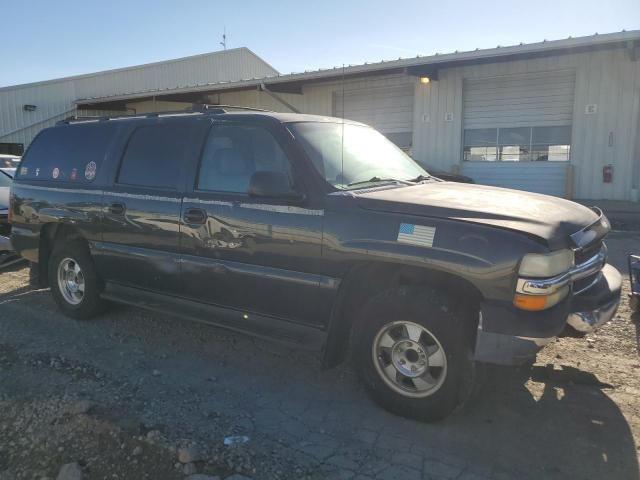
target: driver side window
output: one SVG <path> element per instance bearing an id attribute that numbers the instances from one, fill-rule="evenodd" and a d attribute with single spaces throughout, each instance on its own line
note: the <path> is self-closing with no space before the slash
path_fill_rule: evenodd
<path id="1" fill-rule="evenodd" d="M 272 134 L 263 128 L 253 126 L 229 124 L 214 126 L 208 136 L 202 156 L 197 181 L 197 189 L 203 191 L 238 193 L 247 194 L 251 176 L 257 172 L 277 172 L 285 174 L 292 183 L 291 167 L 288 158 Z"/>

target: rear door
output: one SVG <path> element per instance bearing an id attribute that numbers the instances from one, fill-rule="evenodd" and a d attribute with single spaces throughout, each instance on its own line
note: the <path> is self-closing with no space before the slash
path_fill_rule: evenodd
<path id="1" fill-rule="evenodd" d="M 259 199 L 250 197 L 247 192 L 250 176 L 257 171 L 276 171 L 288 174 L 296 189 L 305 189 L 296 173 L 284 129 L 239 120 L 214 124 L 207 137 L 197 172 L 192 181 L 183 206 L 183 274 L 186 296 L 199 301 L 233 308 L 248 314 L 253 312 L 311 325 L 319 325 L 328 318 L 332 302 L 320 300 L 323 294 L 333 295 L 337 286 L 328 278 L 318 274 L 321 252 L 323 211 L 304 201 L 295 204 L 283 199 Z"/>
<path id="2" fill-rule="evenodd" d="M 131 131 L 123 149 L 120 162 L 114 177 L 113 185 L 104 192 L 103 240 L 95 253 L 99 268 L 106 280 L 159 292 L 179 294 L 182 288 L 179 279 L 180 218 L 182 198 L 185 184 L 185 167 L 199 152 L 201 140 L 197 123 L 184 119 L 161 118 L 138 123 Z"/>

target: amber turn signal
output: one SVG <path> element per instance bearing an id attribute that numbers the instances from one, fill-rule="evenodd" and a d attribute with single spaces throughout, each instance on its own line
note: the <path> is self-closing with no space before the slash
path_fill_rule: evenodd
<path id="1" fill-rule="evenodd" d="M 539 296 L 532 295 L 516 294 L 514 298 L 514 305 L 519 308 L 524 310 L 533 311 L 537 311 L 545 309 L 547 302 L 547 296 Z"/>

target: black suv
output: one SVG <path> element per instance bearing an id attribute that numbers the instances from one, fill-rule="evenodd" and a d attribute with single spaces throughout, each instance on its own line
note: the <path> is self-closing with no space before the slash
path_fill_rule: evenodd
<path id="1" fill-rule="evenodd" d="M 191 112 L 68 121 L 40 132 L 22 159 L 11 194 L 12 242 L 16 251 L 35 264 L 43 284 L 48 283 L 59 307 L 69 316 L 84 319 L 99 314 L 110 300 L 175 314 L 233 329 L 321 350 L 327 367 L 351 355 L 371 395 L 388 410 L 427 421 L 445 417 L 467 397 L 474 380 L 476 362 L 515 364 L 532 360 L 538 350 L 569 326 L 584 333 L 613 318 L 620 298 L 621 276 L 606 260 L 605 236 L 611 228 L 602 213 L 559 198 L 492 187 L 445 182 L 431 176 L 378 132 L 364 125 L 335 118 L 214 107 Z"/>

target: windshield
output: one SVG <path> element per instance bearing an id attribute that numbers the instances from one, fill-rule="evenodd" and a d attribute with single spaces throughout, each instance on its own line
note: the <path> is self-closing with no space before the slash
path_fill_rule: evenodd
<path id="1" fill-rule="evenodd" d="M 302 122 L 289 124 L 289 128 L 308 154 L 317 170 L 330 184 L 339 189 L 361 188 L 373 183 L 397 181 L 405 182 L 411 180 L 417 181 L 424 177 L 428 177 L 428 173 L 406 154 L 380 133 L 369 127 L 351 124 Z"/>

